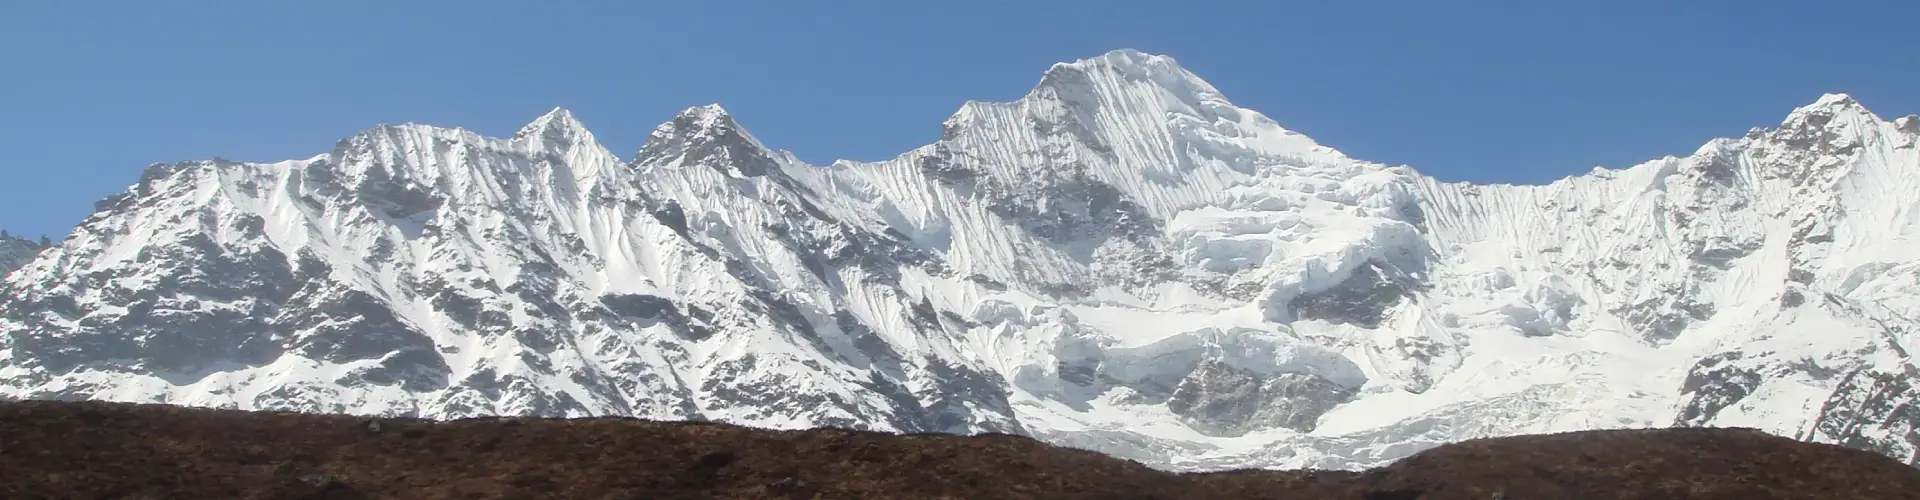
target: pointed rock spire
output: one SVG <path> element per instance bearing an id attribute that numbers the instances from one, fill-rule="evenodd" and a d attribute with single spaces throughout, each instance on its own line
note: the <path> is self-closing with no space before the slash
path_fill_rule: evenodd
<path id="1" fill-rule="evenodd" d="M 728 112 L 717 103 L 700 106 L 690 107 L 676 115 L 672 120 L 657 127 L 648 139 L 648 146 L 658 142 L 665 142 L 694 139 L 704 136 L 718 136 L 732 134 L 744 135 L 738 124 Z"/>
<path id="2" fill-rule="evenodd" d="M 1812 103 L 1795 109 L 1783 120 L 1773 136 L 1795 147 L 1807 148 L 1824 153 L 1844 153 L 1864 143 L 1863 134 L 1870 134 L 1874 124 L 1881 120 L 1851 96 L 1843 93 L 1827 93 Z"/>
<path id="3" fill-rule="evenodd" d="M 595 141 L 591 132 L 565 108 L 557 107 L 519 129 L 513 136 L 514 142 L 539 141 L 550 145 L 567 146 Z"/>
<path id="4" fill-rule="evenodd" d="M 1820 126 L 1831 120 L 1835 116 L 1851 111 L 1864 111 L 1864 107 L 1850 95 L 1842 93 L 1826 93 L 1812 103 L 1794 109 L 1782 123 L 1783 128 L 1795 127 L 1810 123 L 1814 126 Z"/>
<path id="5" fill-rule="evenodd" d="M 657 127 L 649 136 L 645 144 L 635 156 L 635 164 L 677 164 L 682 165 L 703 164 L 715 168 L 737 172 L 740 176 L 749 177 L 764 175 L 776 169 L 778 164 L 771 151 L 740 126 L 728 112 L 716 103 L 686 109 L 671 120 Z"/>

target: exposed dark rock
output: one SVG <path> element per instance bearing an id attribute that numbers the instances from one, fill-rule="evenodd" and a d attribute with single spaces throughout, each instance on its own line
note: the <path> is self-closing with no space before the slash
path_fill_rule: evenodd
<path id="1" fill-rule="evenodd" d="M 25 265 L 50 246 L 45 237 L 41 237 L 41 242 L 37 243 L 27 238 L 6 234 L 0 230 L 0 278 Z"/>
<path id="2" fill-rule="evenodd" d="M 146 369 L 185 384 L 226 363 L 253 365 L 269 362 L 291 346 L 266 335 L 288 319 L 277 315 L 293 309 L 282 306 L 305 295 L 295 293 L 316 285 L 326 269 L 309 256 L 302 255 L 296 270 L 284 254 L 269 247 L 245 250 L 225 249 L 204 235 L 188 235 L 177 244 L 148 249 L 137 257 L 138 264 L 132 268 L 76 275 L 71 286 L 53 291 L 8 293 L 0 297 L 0 315 L 19 321 L 23 328 L 8 333 L 19 362 L 57 375 L 86 365 L 111 370 Z M 125 308 L 117 312 L 82 311 L 76 298 L 91 291 Z M 135 271 L 154 278 L 153 282 L 134 285 L 120 278 Z M 101 360 L 129 360 L 135 365 L 102 364 Z M 207 307 L 208 302 L 228 303 L 228 307 Z M 76 321 L 73 327 L 60 326 L 56 321 Z"/>
<path id="3" fill-rule="evenodd" d="M 321 285 L 309 288 L 291 299 L 311 307 L 289 308 L 273 319 L 275 329 L 290 338 L 288 347 L 311 359 L 340 363 L 364 359 L 373 359 L 405 349 L 413 349 L 431 352 L 435 349 L 432 339 L 399 318 L 378 300 L 362 292 Z"/>
<path id="4" fill-rule="evenodd" d="M 1862 369 L 1849 374 L 1822 405 L 1809 438 L 1885 455 L 1912 465 L 1920 465 L 1920 410 L 1920 389 L 1915 386 L 1920 377 L 1910 366 L 1901 371 L 1893 372 Z"/>
<path id="5" fill-rule="evenodd" d="M 1086 387 L 1092 387 L 1100 381 L 1098 364 L 1086 364 L 1077 360 L 1061 360 L 1056 362 L 1056 373 L 1059 380 L 1071 384 Z"/>
<path id="6" fill-rule="evenodd" d="M 850 401 L 836 393 L 805 390 L 787 384 L 783 377 L 752 377 L 753 372 L 762 361 L 760 356 L 749 354 L 741 357 L 722 361 L 710 370 L 710 374 L 702 383 L 700 391 L 719 404 L 729 408 L 746 409 L 764 414 L 804 415 L 812 418 L 822 426 L 848 428 L 855 428 L 859 423 L 844 415 L 861 415 L 864 409 L 856 401 Z"/>
<path id="7" fill-rule="evenodd" d="M 431 188 L 418 185 L 406 178 L 395 178 L 385 165 L 368 168 L 365 176 L 354 188 L 359 202 L 364 205 L 381 211 L 382 215 L 397 219 L 411 217 L 420 213 L 438 209 L 443 202 L 431 193 Z"/>
<path id="8" fill-rule="evenodd" d="M 660 318 L 669 311 L 676 309 L 672 301 L 660 296 L 641 294 L 610 294 L 599 297 L 601 304 L 616 314 L 628 318 Z"/>
<path id="9" fill-rule="evenodd" d="M 981 274 L 973 274 L 966 277 L 967 280 L 981 285 L 984 288 L 991 291 L 1004 291 L 1008 289 L 1006 284 Z"/>
<path id="10" fill-rule="evenodd" d="M 665 202 L 658 208 L 650 212 L 653 217 L 683 237 L 690 237 L 687 217 L 684 211 L 677 202 L 669 200 Z"/>
<path id="11" fill-rule="evenodd" d="M 958 166 L 950 159 L 951 152 L 940 146 L 936 146 L 935 154 L 922 157 L 919 161 L 919 168 L 928 175 L 941 183 L 951 185 L 962 185 L 976 180 L 980 177 L 979 173 L 973 170 Z"/>
<path id="12" fill-rule="evenodd" d="M 1752 369 L 1741 366 L 1738 362 L 1744 356 L 1738 351 L 1717 354 L 1701 359 L 1689 372 L 1681 389 L 1685 402 L 1676 418 L 1674 426 L 1695 426 L 1704 425 L 1725 408 L 1737 403 L 1752 393 L 1762 380 L 1762 375 Z"/>
<path id="13" fill-rule="evenodd" d="M 778 163 L 765 149 L 753 144 L 732 117 L 716 109 L 697 109 L 682 113 L 650 135 L 633 162 L 640 164 L 661 164 L 677 158 L 689 165 L 703 165 L 725 172 L 733 172 L 744 177 L 757 177 L 771 174 L 778 175 Z"/>
<path id="14" fill-rule="evenodd" d="M 1704 245 L 1691 256 L 1692 261 L 1720 270 L 1730 269 L 1732 261 L 1751 254 L 1762 247 L 1762 242 L 1758 241 L 1730 242 L 1717 241 Z"/>
<path id="15" fill-rule="evenodd" d="M 952 365 L 935 358 L 925 358 L 923 362 L 929 378 L 937 382 L 932 391 L 931 401 L 926 407 L 925 428 L 950 433 L 964 432 L 969 422 L 978 422 L 983 431 L 1010 434 L 1020 434 L 1026 432 L 1015 418 L 1009 398 L 1008 383 L 997 374 L 969 367 Z"/>
<path id="16" fill-rule="evenodd" d="M 1325 290 L 1299 295 L 1288 303 L 1296 318 L 1322 320 L 1335 323 L 1356 325 L 1368 328 L 1377 328 L 1389 310 L 1400 302 L 1411 298 L 1421 285 L 1418 281 L 1388 264 L 1376 260 L 1355 268 L 1347 279 Z"/>
<path id="17" fill-rule="evenodd" d="M 444 357 L 436 351 L 411 348 L 394 352 L 381 358 L 378 364 L 356 370 L 347 376 L 348 380 L 342 381 L 342 386 L 356 383 L 354 379 L 376 385 L 397 386 L 410 392 L 421 393 L 444 389 L 450 382 L 451 367 L 447 365 Z"/>
<path id="18" fill-rule="evenodd" d="M 1789 289 L 1782 293 L 1780 304 L 1782 308 L 1792 308 L 1805 304 L 1806 300 L 1805 296 L 1801 291 L 1793 289 Z"/>
<path id="19" fill-rule="evenodd" d="M 1896 128 L 1901 131 L 1914 134 L 1920 134 L 1920 115 L 1909 115 L 1895 119 Z"/>
<path id="20" fill-rule="evenodd" d="M 1689 326 L 1698 321 L 1703 321 L 1712 317 L 1716 310 L 1712 303 L 1697 301 L 1698 292 L 1696 283 L 1684 284 L 1670 284 L 1662 286 L 1659 293 L 1638 302 L 1615 307 L 1613 312 L 1619 314 L 1647 340 L 1655 342 L 1667 341 L 1677 337 Z"/>
<path id="21" fill-rule="evenodd" d="M 1215 436 L 1238 436 L 1248 432 L 1272 428 L 1284 428 L 1309 433 L 1315 428 L 1321 415 L 1352 398 L 1355 392 L 1313 375 L 1294 373 L 1284 373 L 1267 376 L 1213 359 L 1200 364 L 1175 387 L 1167 403 L 1169 409 L 1199 430 Z"/>

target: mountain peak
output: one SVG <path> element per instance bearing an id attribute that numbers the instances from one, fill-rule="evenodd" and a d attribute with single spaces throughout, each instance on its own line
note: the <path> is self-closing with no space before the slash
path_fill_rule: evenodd
<path id="1" fill-rule="evenodd" d="M 1807 117 L 1825 117 L 1829 118 L 1847 112 L 1864 112 L 1865 108 L 1860 102 L 1848 94 L 1842 93 L 1826 93 L 1812 103 L 1794 109 L 1782 125 L 1791 126 L 1795 123 L 1807 121 Z M 1827 120 L 1817 119 L 1813 121 L 1823 124 Z"/>
<path id="2" fill-rule="evenodd" d="M 1876 123 L 1881 120 L 1850 95 L 1842 93 L 1828 93 L 1811 103 L 1794 109 L 1779 125 L 1778 132 L 1794 138 L 1796 142 L 1806 143 L 1814 138 L 1837 134 L 1837 137 L 1854 137 L 1848 141 L 1857 140 L 1857 136 L 1869 129 L 1866 124 Z"/>
<path id="3" fill-rule="evenodd" d="M 1196 99 L 1209 97 L 1224 100 L 1215 88 L 1195 74 L 1187 70 L 1170 56 L 1151 54 L 1132 49 L 1117 49 L 1095 57 L 1063 63 L 1057 63 L 1050 67 L 1033 92 L 1039 92 L 1050 88 L 1061 93 L 1075 93 L 1099 90 L 1092 84 L 1097 80 L 1117 77 L 1124 80 L 1148 82 L 1177 96 Z"/>
<path id="4" fill-rule="evenodd" d="M 1115 143 L 1138 139 L 1143 132 L 1174 144 L 1194 144 L 1194 151 L 1220 157 L 1258 158 L 1268 166 L 1290 163 L 1328 165 L 1345 164 L 1351 161 L 1338 151 L 1285 128 L 1263 114 L 1234 105 L 1219 90 L 1169 57 L 1121 48 L 1095 57 L 1051 65 L 1035 87 L 1014 103 L 970 101 L 942 124 L 941 140 L 960 140 L 979 130 L 990 136 L 1001 131 L 1030 129 L 1071 138 L 1092 152 L 1111 152 Z M 1167 163 L 1164 158 L 1139 158 L 1122 169 L 1152 169 Z M 1202 136 L 1231 140 L 1197 139 Z"/>
<path id="5" fill-rule="evenodd" d="M 570 111 L 562 107 L 556 107 L 521 128 L 521 132 L 557 127 L 564 128 L 585 128 L 582 124 L 578 121 Z"/>
<path id="6" fill-rule="evenodd" d="M 540 117 L 543 119 L 562 120 L 572 120 L 573 116 L 571 112 L 563 107 L 556 106 Z"/>
<path id="7" fill-rule="evenodd" d="M 1848 94 L 1844 93 L 1825 93 L 1813 103 L 1805 107 L 1810 108 L 1841 107 L 1854 106 L 1859 104 L 1857 100 Z"/>
<path id="8" fill-rule="evenodd" d="M 634 158 L 637 163 L 699 163 L 716 156 L 725 157 L 715 165 L 729 165 L 746 176 L 758 176 L 770 170 L 774 154 L 736 122 L 730 113 L 716 103 L 688 108 L 679 113 L 671 120 L 655 128 Z"/>
<path id="9" fill-rule="evenodd" d="M 520 128 L 513 136 L 513 140 L 518 142 L 537 137 L 549 143 L 564 144 L 574 144 L 592 141 L 593 137 L 583 124 L 575 118 L 569 110 L 561 107 L 556 107 Z"/>
<path id="10" fill-rule="evenodd" d="M 1077 70 L 1084 70 L 1097 67 L 1128 68 L 1143 68 L 1152 66 L 1171 67 L 1177 68 L 1178 64 L 1169 56 L 1148 53 L 1129 48 L 1123 48 L 1110 51 L 1095 57 L 1079 59 L 1075 61 L 1056 63 L 1049 71 L 1066 69 Z"/>
<path id="11" fill-rule="evenodd" d="M 686 141 L 702 137 L 715 137 L 744 132 L 731 115 L 718 104 L 709 104 L 690 107 L 678 113 L 673 119 L 658 126 L 649 136 L 643 149 L 665 142 Z"/>
<path id="12" fill-rule="evenodd" d="M 764 146 L 717 104 L 668 111 L 629 164 L 617 161 L 565 108 L 548 111 L 509 141 L 420 124 L 377 128 L 338 142 L 323 162 L 165 164 L 150 169 L 63 240 L 0 284 L 0 398 L 100 398 L 441 419 L 501 414 L 718 420 L 762 426 L 830 426 L 901 432 L 1026 433 L 1175 468 L 1352 467 L 1395 459 L 1438 441 L 1575 426 L 1757 425 L 1765 430 L 1880 447 L 1912 461 L 1920 417 L 1886 412 L 1919 401 L 1901 332 L 1920 331 L 1920 254 L 1909 244 L 1920 232 L 1909 206 L 1916 152 L 1850 97 L 1836 93 L 1796 112 L 1795 125 L 1593 178 L 1530 187 L 1441 182 L 1408 169 L 1351 159 L 1226 98 L 1168 57 L 1121 50 L 1052 67 L 1036 90 L 1015 102 L 973 103 L 958 112 L 940 141 L 886 162 L 817 169 Z"/>
<path id="13" fill-rule="evenodd" d="M 707 127 L 724 124 L 722 122 L 730 123 L 732 119 L 730 113 L 717 103 L 707 104 L 707 105 L 688 107 L 677 116 L 687 118 L 703 127 Z"/>

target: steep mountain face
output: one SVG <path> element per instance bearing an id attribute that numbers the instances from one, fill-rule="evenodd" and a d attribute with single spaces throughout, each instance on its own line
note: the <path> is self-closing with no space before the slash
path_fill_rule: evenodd
<path id="1" fill-rule="evenodd" d="M 3 276 L 24 265 L 31 260 L 42 250 L 49 246 L 49 244 L 15 236 L 0 230 L 0 276 Z"/>
<path id="2" fill-rule="evenodd" d="M 619 160 L 563 109 L 545 115 L 505 140 L 423 125 L 378 126 L 309 159 L 259 165 L 216 161 L 150 166 L 133 188 L 108 200 L 66 240 L 8 277 L 0 301 L 0 397 L 164 402 L 202 406 L 453 418 L 494 414 L 714 420 L 778 428 L 836 426 L 907 432 L 1016 432 L 1177 469 L 1373 466 L 1448 441 L 1499 435 L 1610 427 L 1737 426 L 1874 450 L 1913 463 L 1920 440 L 1920 393 L 1908 353 L 1920 314 L 1920 119 L 1881 120 L 1847 96 L 1829 95 L 1792 113 L 1779 127 L 1713 141 L 1694 154 L 1532 186 L 1444 184 L 1404 167 L 1357 161 L 1238 106 L 1166 57 L 1122 51 L 1054 67 L 1018 102 L 968 104 L 945 123 L 940 141 L 885 162 L 811 166 L 764 146 L 716 105 L 690 109 L 657 128 L 631 160 Z"/>

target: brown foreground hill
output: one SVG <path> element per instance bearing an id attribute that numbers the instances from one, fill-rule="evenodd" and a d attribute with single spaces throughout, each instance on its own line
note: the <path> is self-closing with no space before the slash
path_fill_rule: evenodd
<path id="1" fill-rule="evenodd" d="M 272 498 L 506 498 L 627 499 L 762 498 L 881 499 L 947 498 L 1116 499 L 1614 499 L 1869 499 L 1920 498 L 1920 471 L 1880 455 L 1732 429 L 1601 431 L 1479 440 L 1440 447 L 1379 469 L 1363 472 L 1247 471 L 1178 475 L 1086 451 L 1058 448 L 1018 436 L 892 435 L 841 430 L 771 431 L 716 424 L 657 422 L 629 419 L 475 419 L 449 422 L 193 409 L 170 405 L 36 402 L 0 403 L 0 498 Z"/>

